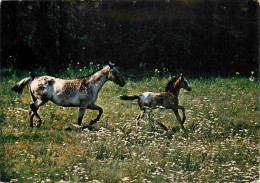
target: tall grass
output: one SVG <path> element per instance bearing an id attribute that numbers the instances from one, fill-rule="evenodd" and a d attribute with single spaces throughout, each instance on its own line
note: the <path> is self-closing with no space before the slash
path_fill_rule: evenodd
<path id="1" fill-rule="evenodd" d="M 136 102 L 119 100 L 119 94 L 139 94 L 145 91 L 153 91 L 158 92 L 163 90 L 169 78 L 156 76 L 144 77 L 137 79 L 128 78 L 129 74 L 124 74 L 127 82 L 125 87 L 121 88 L 111 82 L 106 83 L 99 94 L 97 104 L 103 107 L 104 113 L 93 131 L 86 130 L 82 131 L 74 130 L 70 132 L 63 130 L 77 122 L 77 108 L 65 108 L 55 105 L 50 102 L 40 108 L 39 113 L 43 122 L 41 128 L 30 128 L 28 118 L 30 99 L 27 88 L 20 96 L 10 91 L 11 86 L 21 79 L 28 76 L 28 71 L 19 71 L 5 70 L 5 75 L 1 79 L 0 83 L 1 101 L 0 105 L 1 135 L 1 149 L 0 153 L 1 181 L 24 182 L 129 182 L 251 182 L 259 179 L 259 92 L 259 83 L 237 76 L 233 78 L 212 78 L 188 79 L 193 89 L 191 92 L 181 91 L 179 96 L 180 102 L 186 109 L 187 119 L 185 123 L 186 132 L 180 133 L 180 126 L 171 110 L 156 109 L 146 115 L 140 124 L 139 129 L 136 133 L 134 120 L 140 112 Z M 56 74 L 60 77 L 70 78 L 87 75 L 97 68 L 76 70 L 70 67 L 65 71 Z M 97 111 L 87 111 L 83 120 L 83 125 L 88 124 L 90 120 L 96 117 Z M 155 122 L 163 123 L 169 130 L 161 129 Z M 45 74 L 43 70 L 39 70 L 38 74 Z"/>

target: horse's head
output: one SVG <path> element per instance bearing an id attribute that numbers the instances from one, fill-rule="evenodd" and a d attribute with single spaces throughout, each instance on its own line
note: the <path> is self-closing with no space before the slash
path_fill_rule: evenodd
<path id="1" fill-rule="evenodd" d="M 183 74 L 182 73 L 179 77 L 180 83 L 180 88 L 183 88 L 189 91 L 191 91 L 191 87 L 188 81 L 184 78 Z"/>
<path id="2" fill-rule="evenodd" d="M 118 70 L 114 65 L 115 64 L 113 64 L 109 62 L 109 66 L 110 68 L 108 74 L 108 78 L 111 82 L 112 81 L 122 87 L 125 85 L 125 82 L 121 74 Z"/>

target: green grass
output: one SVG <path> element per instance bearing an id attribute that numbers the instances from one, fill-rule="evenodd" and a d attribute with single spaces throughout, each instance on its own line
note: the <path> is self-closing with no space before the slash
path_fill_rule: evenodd
<path id="1" fill-rule="evenodd" d="M 189 130 L 183 133 L 179 132 L 180 126 L 172 111 L 156 109 L 146 115 L 140 124 L 139 132 L 135 131 L 135 119 L 140 112 L 136 101 L 121 101 L 118 95 L 127 94 L 139 94 L 145 91 L 151 91 L 158 92 L 163 90 L 169 78 L 156 76 L 150 77 L 128 78 L 126 86 L 121 88 L 111 82 L 106 83 L 99 94 L 97 104 L 103 108 L 104 112 L 94 131 L 64 131 L 68 127 L 72 128 L 72 123 L 76 123 L 78 108 L 65 108 L 54 105 L 50 102 L 40 108 L 39 113 L 43 122 L 41 128 L 30 128 L 28 115 L 30 100 L 29 94 L 26 87 L 21 95 L 11 92 L 10 88 L 15 83 L 29 75 L 27 71 L 14 71 L 6 69 L 1 71 L 6 75 L 1 78 L 0 85 L 1 100 L 0 105 L 1 135 L 0 163 L 1 171 L 1 181 L 22 182 L 57 182 L 62 180 L 72 182 L 222 182 L 251 182 L 259 179 L 258 169 L 259 165 L 259 83 L 250 81 L 246 78 L 239 77 L 229 78 L 208 78 L 192 79 L 188 78 L 193 90 L 190 92 L 182 90 L 179 97 L 181 105 L 185 106 L 187 118 L 184 126 Z M 60 77 L 71 78 L 87 74 L 92 71 L 84 69 L 78 73 L 70 68 L 60 75 L 56 73 Z M 84 125 L 88 124 L 90 120 L 96 117 L 97 112 L 87 110 L 83 120 Z M 155 122 L 162 122 L 170 130 L 166 131 L 157 126 Z M 39 70 L 37 74 L 45 74 L 43 70 Z M 125 74 L 126 79 L 130 74 Z"/>

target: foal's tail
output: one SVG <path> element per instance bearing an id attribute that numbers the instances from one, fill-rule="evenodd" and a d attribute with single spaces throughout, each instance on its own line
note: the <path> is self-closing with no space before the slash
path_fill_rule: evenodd
<path id="1" fill-rule="evenodd" d="M 124 95 L 119 97 L 121 98 L 119 99 L 126 100 L 132 100 L 139 99 L 139 96 L 137 95 L 130 96 Z"/>
<path id="2" fill-rule="evenodd" d="M 28 82 L 33 80 L 35 76 L 36 75 L 32 74 L 30 75 L 32 76 L 25 78 L 14 85 L 13 86 L 11 89 L 13 91 L 19 93 L 21 93 L 26 84 L 28 84 Z"/>

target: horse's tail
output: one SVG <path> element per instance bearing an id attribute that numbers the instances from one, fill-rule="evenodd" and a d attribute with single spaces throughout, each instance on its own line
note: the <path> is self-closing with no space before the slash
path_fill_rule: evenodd
<path id="1" fill-rule="evenodd" d="M 132 100 L 139 99 L 139 96 L 137 95 L 130 96 L 124 95 L 119 97 L 121 98 L 119 99 L 126 100 Z"/>
<path id="2" fill-rule="evenodd" d="M 36 75 L 32 74 L 30 75 L 32 76 L 25 78 L 14 85 L 13 86 L 11 89 L 13 91 L 19 93 L 21 93 L 26 84 L 28 84 L 28 82 L 33 80 L 35 76 Z"/>

